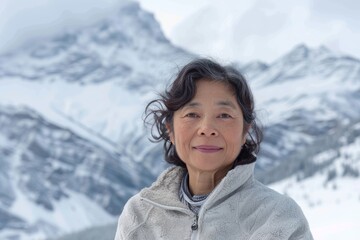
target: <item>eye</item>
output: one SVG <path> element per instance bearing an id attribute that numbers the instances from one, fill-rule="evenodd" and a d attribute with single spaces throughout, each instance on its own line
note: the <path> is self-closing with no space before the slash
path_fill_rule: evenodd
<path id="1" fill-rule="evenodd" d="M 217 117 L 225 119 L 230 118 L 232 118 L 232 116 L 226 113 L 223 113 L 221 114 Z"/>
<path id="2" fill-rule="evenodd" d="M 200 116 L 198 114 L 194 113 L 187 113 L 184 117 L 193 118 L 197 118 Z"/>

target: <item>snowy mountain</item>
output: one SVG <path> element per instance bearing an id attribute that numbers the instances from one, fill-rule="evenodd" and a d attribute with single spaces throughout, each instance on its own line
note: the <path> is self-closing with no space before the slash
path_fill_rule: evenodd
<path id="1" fill-rule="evenodd" d="M 86 229 L 84 234 L 96 235 L 95 226 L 111 225 L 98 228 L 107 230 L 112 227 L 126 200 L 142 187 L 149 184 L 165 166 L 162 159 L 161 146 L 148 142 L 142 120 L 142 113 L 146 104 L 157 92 L 162 90 L 179 66 L 195 56 L 172 45 L 164 36 L 152 15 L 142 10 L 137 3 L 125 1 L 117 15 L 111 16 L 94 25 L 64 33 L 51 39 L 46 39 L 0 56 L 0 239 L 42 239 Z M 359 196 L 355 194 L 358 189 L 347 188 L 345 183 L 351 186 L 359 186 L 359 153 L 360 91 L 360 61 L 351 57 L 337 54 L 323 47 L 313 49 L 300 45 L 271 64 L 257 62 L 237 65 L 247 76 L 254 91 L 259 116 L 265 127 L 265 139 L 258 160 L 256 174 L 261 181 L 295 198 L 311 217 L 319 209 L 330 209 L 332 202 L 328 200 L 331 194 L 339 195 L 337 206 L 344 206 L 348 203 L 346 196 L 351 196 L 353 207 L 359 209 Z M 89 235 L 77 233 L 68 239 L 90 239 Z M 318 222 L 310 221 L 316 230 Z M 111 239 L 111 234 L 104 234 L 105 239 Z M 327 199 L 315 193 L 323 192 Z"/>
<path id="2" fill-rule="evenodd" d="M 44 115 L 51 121 L 76 131 L 80 128 L 104 138 L 122 150 L 136 152 L 141 160 L 143 145 L 136 149 L 126 148 L 143 135 L 141 115 L 145 104 L 170 78 L 173 71 L 194 55 L 172 45 L 164 36 L 158 24 L 151 13 L 143 11 L 136 2 L 124 1 L 123 7 L 119 10 L 117 15 L 108 18 L 92 26 L 67 32 L 52 39 L 43 40 L 33 45 L 25 46 L 17 51 L 0 56 L 0 102 L 4 105 L 26 105 Z M 131 135 L 131 140 L 125 137 Z"/>
<path id="3" fill-rule="evenodd" d="M 269 65 L 265 65 L 257 63 L 240 66 L 248 76 L 253 76 L 250 81 L 258 104 L 258 113 L 266 128 L 265 134 L 266 138 L 262 151 L 262 160 L 264 165 L 259 167 L 268 170 L 278 163 L 307 151 L 313 145 L 316 151 L 326 148 L 322 143 L 324 137 L 328 136 L 339 129 L 350 126 L 360 119 L 360 111 L 354 111 L 360 108 L 360 61 L 350 57 L 336 54 L 323 47 L 316 49 L 310 49 L 305 46 L 301 45 L 294 48 L 291 52 Z M 285 176 L 281 175 L 276 179 L 263 181 L 269 182 L 281 179 Z"/>
<path id="4" fill-rule="evenodd" d="M 271 185 L 271 187 L 292 197 L 300 204 L 307 217 L 316 239 L 327 239 L 331 240 L 340 239 L 357 239 L 360 225 L 360 120 L 350 127 L 339 129 L 338 134 L 327 136 L 334 142 L 333 147 L 326 150 L 312 151 L 303 163 L 305 169 L 307 170 L 291 176 Z M 287 171 L 286 165 L 272 174 L 277 174 L 283 170 Z"/>
<path id="5" fill-rule="evenodd" d="M 142 113 L 146 102 L 156 94 L 170 78 L 170 74 L 193 55 L 172 45 L 162 34 L 160 27 L 151 14 L 142 10 L 136 2 L 125 1 L 116 16 L 111 16 L 92 26 L 63 33 L 51 39 L 46 39 L 0 56 L 0 161 L 2 165 L 0 172 L 0 239 L 43 239 L 50 236 L 55 237 L 70 232 L 114 222 L 119 214 L 125 201 L 139 189 L 153 181 L 157 174 L 165 167 L 159 145 L 148 143 L 142 121 Z"/>
<path id="6" fill-rule="evenodd" d="M 184 50 L 174 47 L 164 36 L 159 25 L 151 14 L 142 10 L 136 2 L 123 0 L 123 5 L 115 16 L 110 16 L 97 24 L 80 29 L 70 30 L 50 40 L 40 41 L 31 45 L 26 45 L 18 51 L 9 53 L 0 57 L 0 79 L 17 78 L 24 80 L 45 82 L 62 81 L 83 84 L 112 81 L 130 88 L 135 88 L 139 91 L 155 85 L 162 80 L 163 75 L 167 76 L 169 68 L 173 68 L 182 61 L 177 58 L 190 56 Z"/>
<path id="7" fill-rule="evenodd" d="M 1 205 L 1 236 L 11 236 L 15 234 L 37 233 L 36 238 L 44 234 L 48 236 L 57 236 L 63 229 L 72 230 L 107 223 L 114 221 L 113 214 L 119 211 L 128 197 L 136 192 L 136 189 L 145 185 L 154 177 L 126 154 L 110 151 L 77 135 L 69 129 L 61 128 L 47 121 L 41 116 L 32 110 L 25 108 L 1 107 L 0 112 L 0 159 L 2 164 L 1 175 L 0 201 Z M 130 173 L 129 169 L 134 169 Z"/>

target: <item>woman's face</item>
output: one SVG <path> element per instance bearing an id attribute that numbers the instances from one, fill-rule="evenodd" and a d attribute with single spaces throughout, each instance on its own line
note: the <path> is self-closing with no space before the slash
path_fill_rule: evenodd
<path id="1" fill-rule="evenodd" d="M 180 109 L 174 113 L 173 124 L 173 129 L 170 128 L 170 139 L 175 146 L 177 153 L 189 170 L 204 172 L 219 172 L 228 171 L 235 159 L 241 151 L 241 147 L 245 142 L 245 135 L 243 131 L 243 115 L 235 96 L 230 87 L 222 83 L 206 80 L 198 80 L 196 84 L 197 88 L 196 94 L 192 100 Z"/>

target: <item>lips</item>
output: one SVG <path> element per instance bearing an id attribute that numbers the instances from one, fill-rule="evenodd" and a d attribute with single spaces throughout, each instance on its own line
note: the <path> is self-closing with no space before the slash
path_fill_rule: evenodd
<path id="1" fill-rule="evenodd" d="M 215 153 L 221 151 L 223 148 L 211 145 L 200 145 L 193 148 L 203 153 Z"/>

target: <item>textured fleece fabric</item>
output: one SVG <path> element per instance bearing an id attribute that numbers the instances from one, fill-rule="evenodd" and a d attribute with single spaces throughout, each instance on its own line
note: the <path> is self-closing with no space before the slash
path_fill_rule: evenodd
<path id="1" fill-rule="evenodd" d="M 270 189 L 254 179 L 253 175 L 255 163 L 238 166 L 231 170 L 227 174 L 210 194 L 197 216 L 179 199 L 179 189 L 185 169 L 178 167 L 172 167 L 161 174 L 151 187 L 144 189 L 134 196 L 127 202 L 119 219 L 115 240 L 158 240 L 162 239 L 173 240 L 186 240 L 190 239 L 205 240 L 282 240 L 286 239 L 297 240 L 302 239 L 309 240 L 313 239 L 307 222 L 300 208 L 293 200 Z M 197 222 L 197 226 L 192 228 L 192 225 Z"/>

